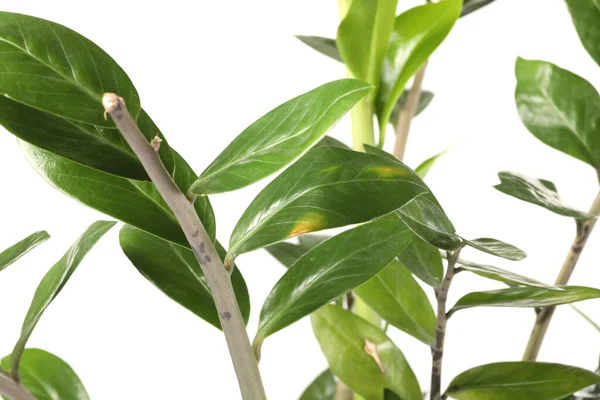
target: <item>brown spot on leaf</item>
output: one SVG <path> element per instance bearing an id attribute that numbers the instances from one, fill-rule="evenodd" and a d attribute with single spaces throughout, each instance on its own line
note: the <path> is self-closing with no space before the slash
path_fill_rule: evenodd
<path id="1" fill-rule="evenodd" d="M 365 338 L 364 341 L 364 350 L 366 354 L 373 358 L 382 373 L 385 375 L 386 371 L 381 360 L 377 351 L 377 344 L 373 343 L 369 339 Z"/>

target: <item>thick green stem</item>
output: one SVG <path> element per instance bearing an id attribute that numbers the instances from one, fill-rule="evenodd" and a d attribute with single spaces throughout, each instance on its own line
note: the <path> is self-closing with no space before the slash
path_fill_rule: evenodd
<path id="1" fill-rule="evenodd" d="M 364 144 L 373 145 L 375 144 L 374 139 L 374 126 L 373 122 L 374 110 L 368 98 L 364 98 L 354 106 L 351 111 L 352 128 L 353 146 L 356 151 L 364 151 Z"/>

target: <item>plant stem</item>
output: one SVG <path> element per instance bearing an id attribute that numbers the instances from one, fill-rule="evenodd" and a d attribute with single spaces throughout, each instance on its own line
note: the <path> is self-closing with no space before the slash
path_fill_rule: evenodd
<path id="1" fill-rule="evenodd" d="M 556 285 L 566 285 L 570 278 L 591 233 L 596 223 L 597 218 L 600 213 L 600 191 L 588 213 L 594 217 L 584 221 L 577 221 L 577 234 L 555 282 Z M 523 357 L 523 361 L 535 361 L 537 358 L 550 322 L 554 313 L 555 307 L 548 307 L 539 311 Z"/>
<path id="2" fill-rule="evenodd" d="M 408 93 L 407 100 L 400 112 L 396 129 L 396 140 L 393 154 L 400 160 L 403 160 L 411 124 L 417 110 L 420 98 L 422 85 L 427 67 L 427 60 L 415 75 L 412 86 Z"/>
<path id="3" fill-rule="evenodd" d="M 237 376 L 242 396 L 246 400 L 257 400 L 266 399 L 257 362 L 253 354 L 249 339 L 233 289 L 229 274 L 225 268 L 212 242 L 200 220 L 192 204 L 175 184 L 152 145 L 146 140 L 129 113 L 122 98 L 114 94 L 106 93 L 103 98 L 103 104 L 107 113 L 111 116 L 124 138 L 137 156 L 160 194 L 176 217 L 201 267 L 213 296 Z M 210 342 L 203 345 L 210 346 Z"/>
<path id="4" fill-rule="evenodd" d="M 352 129 L 353 141 L 353 148 L 358 151 L 364 151 L 364 144 L 373 145 L 375 144 L 374 139 L 374 128 L 373 119 L 374 113 L 372 105 L 368 98 L 362 98 L 351 110 Z"/>
<path id="5" fill-rule="evenodd" d="M 462 246 L 452 253 L 448 252 L 447 256 L 448 262 L 446 274 L 441 286 L 439 289 L 435 289 L 435 294 L 437 301 L 437 312 L 436 335 L 434 343 L 432 346 L 432 364 L 431 377 L 430 400 L 442 400 L 441 385 L 442 363 L 444 350 L 444 346 L 447 318 L 446 305 L 448 293 L 451 284 L 456 271 L 456 265 Z"/>
<path id="6" fill-rule="evenodd" d="M 7 397 L 10 400 L 36 400 L 24 387 L 2 372 L 0 372 L 0 394 Z"/>

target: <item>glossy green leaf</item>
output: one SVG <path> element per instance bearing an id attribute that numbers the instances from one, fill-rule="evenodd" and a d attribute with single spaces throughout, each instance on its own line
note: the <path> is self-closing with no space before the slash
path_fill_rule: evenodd
<path id="1" fill-rule="evenodd" d="M 106 232 L 116 224 L 112 221 L 97 221 L 89 227 L 71 247 L 67 252 L 46 274 L 40 283 L 36 291 L 29 309 L 23 323 L 21 334 L 12 352 L 12 370 L 15 371 L 19 369 L 19 362 L 26 344 L 26 343 L 43 313 L 46 309 L 60 292 L 82 260 L 89 251 Z"/>
<path id="2" fill-rule="evenodd" d="M 391 325 L 413 336 L 426 344 L 430 345 L 434 342 L 436 326 L 436 316 L 427 296 L 419 284 L 412 275 L 410 270 L 398 261 L 394 260 L 382 271 L 370 280 L 353 290 L 365 303 L 387 322 Z"/>
<path id="3" fill-rule="evenodd" d="M 462 7 L 461 14 L 460 16 L 463 17 L 488 5 L 495 1 L 496 0 L 464 0 L 464 3 Z"/>
<path id="4" fill-rule="evenodd" d="M 124 222 L 146 231 L 162 238 L 187 247 L 189 245 L 174 216 L 155 188 L 153 183 L 130 180 L 92 169 L 26 143 L 20 142 L 21 148 L 31 166 L 50 184 L 59 190 L 84 204 Z M 215 219 L 207 197 L 200 197 L 195 201 L 195 206 L 202 221 L 210 236 L 214 238 L 215 232 Z M 192 170 L 177 153 L 173 152 L 176 159 L 177 170 L 175 174 L 175 180 L 181 183 L 196 178 Z"/>
<path id="5" fill-rule="evenodd" d="M 389 123 L 394 126 L 398 125 L 400 115 L 400 111 L 404 108 L 408 97 L 408 90 L 404 90 L 402 94 L 396 103 L 394 107 L 390 116 Z M 433 99 L 434 95 L 431 91 L 422 90 L 420 94 L 419 100 L 416 111 L 414 116 L 418 116 L 431 102 Z"/>
<path id="6" fill-rule="evenodd" d="M 590 371 L 575 367 L 557 364 L 534 362 L 503 362 L 479 366 L 465 371 L 453 379 L 446 392 L 450 397 L 461 400 L 557 400 L 587 386 L 600 382 L 600 377 Z"/>
<path id="7" fill-rule="evenodd" d="M 402 400 L 401 398 L 397 396 L 394 392 L 388 389 L 385 389 L 384 392 L 383 400 Z"/>
<path id="8" fill-rule="evenodd" d="M 600 383 L 596 383 L 582 391 L 573 395 L 564 398 L 563 400 L 596 400 L 600 399 Z M 600 367 L 598 367 L 594 370 L 597 375 L 600 374 Z M 579 312 L 576 307 L 572 306 L 574 308 Z"/>
<path id="9" fill-rule="evenodd" d="M 232 141 L 227 147 L 190 187 L 191 191 L 198 194 L 220 193 L 235 190 L 249 185 L 279 170 L 302 154 L 320 140 L 333 125 L 357 102 L 371 90 L 370 86 L 357 80 L 345 79 L 328 83 L 289 101 L 271 111 L 252 124 Z"/>
<path id="10" fill-rule="evenodd" d="M 553 64 L 542 61 L 534 61 L 518 58 L 516 64 L 517 86 L 515 96 L 517 106 L 522 122 L 533 135 L 547 145 L 587 163 L 597 169 L 600 169 L 600 135 L 598 135 L 598 126 L 600 126 L 600 97 L 597 91 L 589 82 L 578 76 Z"/>
<path id="11" fill-rule="evenodd" d="M 349 146 L 348 146 L 344 143 L 334 138 L 329 136 L 325 136 L 317 143 L 312 147 L 329 146 L 334 146 L 349 149 Z"/>
<path id="12" fill-rule="evenodd" d="M 526 257 L 526 253 L 514 246 L 496 239 L 490 238 L 481 238 L 469 240 L 463 238 L 464 242 L 471 247 L 483 252 L 499 257 L 514 261 L 520 261 Z"/>
<path id="13" fill-rule="evenodd" d="M 336 382 L 334 376 L 328 368 L 322 373 L 308 386 L 298 400 L 334 400 L 335 395 L 336 391 Z"/>
<path id="14" fill-rule="evenodd" d="M 444 271 L 442 258 L 438 249 L 416 236 L 409 244 L 399 256 L 399 260 L 417 277 L 427 284 L 435 288 L 440 287 L 443 280 Z"/>
<path id="15" fill-rule="evenodd" d="M 156 287 L 169 297 L 201 318 L 220 329 L 220 320 L 207 282 L 193 252 L 189 249 L 164 240 L 126 224 L 120 231 L 120 244 L 123 251 L 137 270 Z M 235 268 L 231 278 L 233 287 L 245 322 L 247 322 L 250 314 L 250 302 L 247 288 L 239 269 Z"/>
<path id="16" fill-rule="evenodd" d="M 267 337 L 306 316 L 372 278 L 380 272 L 400 253 L 413 237 L 412 232 L 394 215 L 390 215 L 346 231 L 316 246 L 292 265 L 274 287 L 265 301 L 261 312 L 258 331 L 254 343 L 255 349 L 259 350 L 262 343 Z"/>
<path id="17" fill-rule="evenodd" d="M 308 46 L 322 54 L 327 56 L 339 62 L 343 62 L 337 46 L 336 40 L 329 38 L 317 36 L 308 36 L 298 35 L 295 37 Z"/>
<path id="18" fill-rule="evenodd" d="M 349 311 L 333 306 L 326 306 L 311 316 L 313 330 L 332 372 L 357 393 L 369 400 L 382 400 L 385 388 L 392 389 L 402 400 L 422 400 L 422 394 L 417 380 L 410 366 L 402 353 L 385 334 L 382 330 Z M 376 351 L 381 363 L 380 367 L 375 359 L 364 351 L 365 339 L 376 346 Z"/>
<path id="19" fill-rule="evenodd" d="M 600 0 L 566 0 L 567 5 L 577 32 L 584 47 L 599 66 L 600 64 Z"/>
<path id="20" fill-rule="evenodd" d="M 498 172 L 501 183 L 495 186 L 496 189 L 504 193 L 530 203 L 540 206 L 560 215 L 581 219 L 588 219 L 591 217 L 588 213 L 577 210 L 565 204 L 559 195 L 555 186 L 552 182 L 546 180 L 533 178 L 520 174 L 506 171 Z"/>
<path id="21" fill-rule="evenodd" d="M 382 144 L 385 133 L 385 129 L 396 103 L 402 94 L 408 81 L 418 70 L 447 36 L 459 16 L 462 5 L 462 0 L 443 0 L 436 3 L 431 3 L 416 7 L 405 12 L 397 17 L 385 58 L 381 75 L 381 86 L 377 101 L 380 132 L 380 144 Z"/>
<path id="22" fill-rule="evenodd" d="M 28 252 L 50 238 L 50 235 L 45 231 L 40 231 L 34 233 L 0 253 L 0 272 L 15 262 Z"/>
<path id="23" fill-rule="evenodd" d="M 78 376 L 67 363 L 55 355 L 40 349 L 29 348 L 24 350 L 20 363 L 21 379 L 21 383 L 26 390 L 37 400 L 91 400 Z M 1 364 L 2 368 L 9 369 L 11 365 L 11 356 L 7 356 L 2 359 Z"/>
<path id="24" fill-rule="evenodd" d="M 269 184 L 254 200 L 246 210 L 238 222 L 231 237 L 228 258 L 293 237 L 320 230 L 364 222 L 389 213 L 405 204 L 417 195 L 428 190 L 418 176 L 402 163 L 377 156 L 348 150 L 331 146 L 312 149 Z"/>
<path id="25" fill-rule="evenodd" d="M 427 159 L 420 164 L 415 168 L 415 171 L 423 180 L 430 171 L 438 160 L 448 152 L 452 149 L 449 148 Z"/>
<path id="26" fill-rule="evenodd" d="M 462 309 L 476 307 L 548 307 L 566 304 L 591 299 L 600 298 L 600 289 L 578 286 L 558 286 L 552 288 L 530 287 L 513 287 L 505 289 L 481 292 L 476 292 L 470 293 L 459 299 L 452 309 L 451 313 Z M 564 290 L 556 290 L 557 287 Z"/>
<path id="27" fill-rule="evenodd" d="M 59 24 L 34 17 L 14 13 L 2 12 L 0 16 L 0 63 L 3 67 L 0 73 L 0 94 L 18 102 L 65 118 L 100 126 L 114 127 L 113 122 L 104 118 L 101 103 L 102 95 L 106 92 L 117 93 L 124 98 L 132 115 L 136 118 L 140 111 L 140 104 L 137 92 L 126 74 L 109 55 L 92 42 L 75 32 Z"/>
<path id="28" fill-rule="evenodd" d="M 537 287 L 552 290 L 561 290 L 561 289 L 515 273 L 489 265 L 478 264 L 459 260 L 460 269 L 465 270 L 480 276 L 493 280 L 502 282 L 509 285 L 513 285 Z"/>
<path id="29" fill-rule="evenodd" d="M 329 238 L 328 236 L 322 235 L 303 235 L 298 238 L 298 244 L 286 242 L 276 243 L 265 248 L 265 249 L 283 265 L 288 268 L 292 266 L 297 260 L 316 245 Z"/>

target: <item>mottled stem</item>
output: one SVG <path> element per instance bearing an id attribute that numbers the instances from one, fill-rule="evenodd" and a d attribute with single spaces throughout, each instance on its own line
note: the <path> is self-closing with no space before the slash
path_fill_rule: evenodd
<path id="1" fill-rule="evenodd" d="M 556 285 L 566 285 L 568 282 L 577 264 L 581 254 L 592 231 L 596 223 L 597 218 L 600 213 L 600 191 L 588 213 L 594 217 L 584 221 L 577 221 L 577 233 L 572 245 L 555 282 Z M 540 310 L 537 315 L 535 324 L 533 328 L 525 351 L 523 357 L 523 361 L 535 361 L 537 358 L 546 333 L 551 320 L 554 313 L 555 307 L 548 307 Z"/>
<path id="2" fill-rule="evenodd" d="M 176 217 L 201 267 L 212 294 L 237 376 L 243 400 L 257 400 L 266 399 L 257 362 L 253 354 L 249 339 L 228 273 L 223 264 L 210 238 L 198 217 L 193 205 L 172 180 L 157 153 L 138 128 L 128 111 L 122 98 L 114 94 L 106 93 L 103 98 L 103 104 L 107 113 L 111 116 L 120 132 L 139 159 L 160 194 Z M 211 346 L 209 342 L 203 346 Z"/>
<path id="3" fill-rule="evenodd" d="M 5 373 L 0 371 L 0 394 L 6 397 L 10 400 L 35 400 L 35 398 L 22 386 Z"/>

